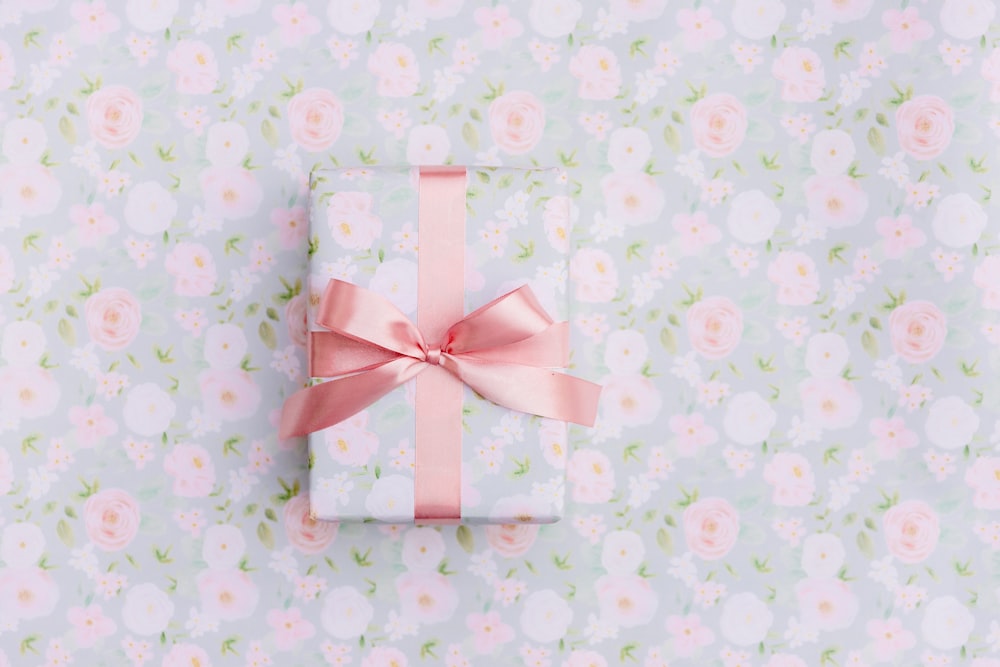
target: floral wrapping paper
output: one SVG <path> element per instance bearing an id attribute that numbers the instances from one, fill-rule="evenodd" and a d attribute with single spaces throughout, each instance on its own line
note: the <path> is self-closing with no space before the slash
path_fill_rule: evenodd
<path id="1" fill-rule="evenodd" d="M 996 2 L 989 0 L 505 0 L 104 1 L 3 0 L 0 20 L 0 665 L 256 665 L 642 667 L 997 666 L 1000 661 L 1000 384 L 1000 269 L 996 196 L 1000 49 Z M 566 173 L 574 230 L 567 271 L 576 375 L 604 384 L 599 424 L 569 430 L 564 520 L 548 525 L 427 528 L 311 521 L 306 439 L 277 440 L 277 411 L 305 378 L 308 174 L 316 168 L 444 163 L 514 167 L 554 165 Z"/>
<path id="2" fill-rule="evenodd" d="M 329 279 L 337 279 L 361 285 L 384 297 L 415 322 L 418 303 L 418 169 L 378 167 L 318 171 L 311 174 L 308 330 L 323 331 L 314 321 L 316 307 Z M 558 322 L 568 317 L 567 272 L 571 202 L 565 193 L 565 172 L 554 169 L 469 168 L 466 174 L 465 266 L 466 314 L 523 285 L 529 285 L 549 315 Z M 491 403 L 465 386 L 462 413 L 453 417 L 462 420 L 461 517 L 465 524 L 552 523 L 563 513 L 567 443 L 567 423 L 517 412 Z M 414 379 L 345 421 L 310 435 L 310 502 L 316 519 L 412 524 L 414 513 Z"/>

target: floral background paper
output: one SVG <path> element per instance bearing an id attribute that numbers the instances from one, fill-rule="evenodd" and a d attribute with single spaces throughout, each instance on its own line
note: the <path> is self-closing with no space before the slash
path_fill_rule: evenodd
<path id="1" fill-rule="evenodd" d="M 995 3 L 988 0 L 897 1 L 851 0 L 653 0 L 480 2 L 441 0 L 262 3 L 258 0 L 3 1 L 0 5 L 0 82 L 3 123 L 0 187 L 0 442 L 0 665 L 509 665 L 910 665 L 1000 665 L 1000 510 L 999 260 L 995 203 L 1000 59 Z M 442 529 L 344 526 L 309 522 L 304 441 L 277 442 L 274 429 L 281 402 L 303 379 L 301 288 L 306 269 L 306 182 L 312 167 L 441 162 L 563 167 L 575 202 L 576 246 L 567 268 L 578 374 L 606 385 L 599 425 L 570 431 L 565 521 L 543 527 Z"/>

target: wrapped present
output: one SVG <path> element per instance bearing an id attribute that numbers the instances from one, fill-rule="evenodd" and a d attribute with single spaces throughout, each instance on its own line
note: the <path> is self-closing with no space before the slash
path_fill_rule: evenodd
<path id="1" fill-rule="evenodd" d="M 309 434 L 311 510 L 315 519 L 393 523 L 549 523 L 559 520 L 563 509 L 568 422 L 592 424 L 600 387 L 563 373 L 569 359 L 566 277 L 571 205 L 558 170 L 478 167 L 403 167 L 322 170 L 311 174 L 308 333 L 310 385 L 287 399 L 282 416 L 282 436 Z"/>

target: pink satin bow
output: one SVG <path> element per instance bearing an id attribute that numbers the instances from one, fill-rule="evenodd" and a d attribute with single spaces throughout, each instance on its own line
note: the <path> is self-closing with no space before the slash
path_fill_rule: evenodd
<path id="1" fill-rule="evenodd" d="M 438 344 L 428 344 L 417 327 L 386 299 L 368 290 L 340 280 L 330 280 L 320 303 L 315 322 L 330 331 L 310 332 L 310 375 L 317 377 L 342 376 L 302 390 L 286 399 L 279 434 L 283 438 L 315 432 L 343 421 L 431 366 L 440 366 L 492 402 L 525 413 L 591 426 L 594 422 L 601 386 L 551 369 L 568 365 L 568 322 L 553 322 L 527 285 L 502 296 L 452 324 Z"/>

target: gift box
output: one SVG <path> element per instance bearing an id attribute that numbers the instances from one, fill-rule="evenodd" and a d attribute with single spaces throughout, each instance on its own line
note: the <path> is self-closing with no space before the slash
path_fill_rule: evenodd
<path id="1" fill-rule="evenodd" d="M 314 519 L 395 523 L 552 523 L 563 513 L 568 421 L 590 424 L 596 411 L 598 387 L 558 370 L 568 364 L 567 279 L 571 204 L 562 173 L 555 169 L 521 169 L 490 167 L 367 167 L 315 171 L 311 174 L 308 326 L 311 385 L 285 402 L 282 432 L 308 433 L 310 501 Z"/>

